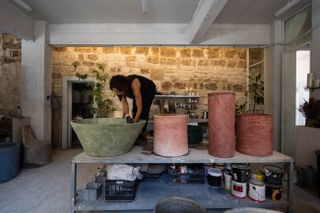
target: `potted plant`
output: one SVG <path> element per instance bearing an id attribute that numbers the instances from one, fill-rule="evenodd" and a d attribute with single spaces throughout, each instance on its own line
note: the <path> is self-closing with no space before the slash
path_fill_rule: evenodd
<path id="1" fill-rule="evenodd" d="M 303 104 L 300 105 L 298 110 L 299 110 L 306 119 L 306 121 L 305 125 L 311 127 L 320 127 L 320 99 L 310 98 L 309 101 L 307 101 L 305 100 Z"/>
<path id="2" fill-rule="evenodd" d="M 261 114 L 257 114 L 257 106 L 263 104 L 264 104 L 264 82 L 260 73 L 255 75 L 251 73 L 249 77 L 249 83 L 248 90 L 246 93 L 246 100 L 244 103 L 236 105 L 236 150 L 242 153 L 255 156 L 267 156 L 272 155 L 273 151 L 273 118 L 271 115 Z M 248 100 L 250 97 L 254 103 L 250 106 L 248 106 L 249 101 Z"/>
<path id="3" fill-rule="evenodd" d="M 97 64 L 97 68 L 92 71 L 92 73 L 95 77 L 96 81 L 88 83 L 88 88 L 90 88 L 90 93 L 93 99 L 93 102 L 90 110 L 94 116 L 101 117 L 107 117 L 109 113 L 113 112 L 115 110 L 113 101 L 109 98 L 105 98 L 103 94 L 105 90 L 105 86 L 109 77 L 109 75 L 105 72 L 105 68 L 103 64 Z M 85 80 L 87 79 L 89 75 L 87 74 L 82 74 L 78 72 L 76 72 L 75 75 L 80 80 Z M 78 62 L 73 62 L 72 65 L 76 71 L 77 70 L 79 66 Z"/>

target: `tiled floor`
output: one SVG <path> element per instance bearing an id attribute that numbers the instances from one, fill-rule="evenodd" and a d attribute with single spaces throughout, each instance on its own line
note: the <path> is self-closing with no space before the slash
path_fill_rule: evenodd
<path id="1" fill-rule="evenodd" d="M 8 182 L 0 184 L 0 213 L 65 213 L 70 212 L 70 183 L 71 179 L 70 174 L 70 162 L 73 156 L 74 156 L 82 151 L 79 149 L 72 149 L 68 150 L 56 150 L 54 153 L 54 158 L 53 163 L 44 167 L 32 169 L 26 169 L 22 170 L 19 176 Z M 320 213 L 320 199 L 298 187 L 294 187 L 294 191 L 293 198 L 294 198 L 293 207 L 294 213 Z M 78 185 L 82 188 L 94 175 L 98 166 L 99 165 L 80 165 L 78 169 L 79 174 Z"/>

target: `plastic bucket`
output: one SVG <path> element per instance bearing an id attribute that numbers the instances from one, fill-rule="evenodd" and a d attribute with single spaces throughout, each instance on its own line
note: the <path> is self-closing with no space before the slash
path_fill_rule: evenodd
<path id="1" fill-rule="evenodd" d="M 2 183 L 8 181 L 12 179 L 18 175 L 20 171 L 20 144 L 11 142 L 1 142 L 0 145 L 0 183 Z"/>

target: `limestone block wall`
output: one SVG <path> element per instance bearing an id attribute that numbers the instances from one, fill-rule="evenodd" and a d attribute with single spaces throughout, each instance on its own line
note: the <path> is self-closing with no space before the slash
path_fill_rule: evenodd
<path id="1" fill-rule="evenodd" d="M 153 80 L 157 86 L 158 91 L 164 93 L 168 93 L 173 91 L 179 94 L 184 94 L 190 92 L 201 95 L 198 112 L 207 111 L 207 94 L 214 91 L 221 90 L 230 90 L 236 92 L 237 100 L 243 100 L 245 96 L 247 80 L 247 48 L 224 48 L 202 47 L 62 47 L 59 48 L 53 48 L 52 55 L 52 89 L 57 105 L 53 107 L 53 122 L 52 131 L 59 131 L 53 134 L 54 137 L 60 137 L 61 123 L 62 82 L 64 76 L 75 76 L 75 72 L 86 73 L 93 77 L 92 70 L 95 69 L 97 64 L 103 64 L 110 75 L 123 74 L 123 75 L 136 74 L 144 76 Z M 113 97 L 117 109 L 121 110 L 121 105 L 117 97 Z M 77 62 L 79 66 L 76 71 L 72 65 L 73 62 Z M 105 91 L 105 95 L 112 97 L 113 93 L 110 91 Z M 53 141 L 60 141 L 60 138 L 53 138 Z"/>
<path id="2" fill-rule="evenodd" d="M 20 106 L 20 84 L 21 62 L 21 39 L 15 36 L 8 34 L 4 34 L 0 33 L 0 115 L 8 115 L 15 116 L 17 111 L 17 107 Z"/>

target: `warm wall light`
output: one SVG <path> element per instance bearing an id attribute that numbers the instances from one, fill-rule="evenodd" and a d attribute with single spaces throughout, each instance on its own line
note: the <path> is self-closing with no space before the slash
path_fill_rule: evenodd
<path id="1" fill-rule="evenodd" d="M 147 14 L 148 12 L 147 4 L 147 0 L 141 0 L 141 6 L 143 14 Z"/>
<path id="2" fill-rule="evenodd" d="M 21 0 L 13 0 L 13 2 L 14 2 L 24 9 L 25 10 L 30 13 L 31 11 L 32 13 L 32 8 L 27 4 Z"/>

